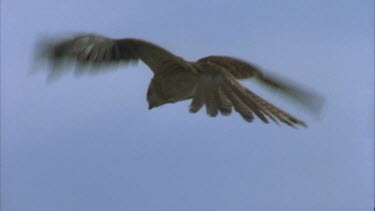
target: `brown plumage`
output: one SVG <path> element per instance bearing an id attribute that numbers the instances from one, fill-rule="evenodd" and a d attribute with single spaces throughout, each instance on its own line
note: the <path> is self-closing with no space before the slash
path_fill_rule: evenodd
<path id="1" fill-rule="evenodd" d="M 304 122 L 271 104 L 239 83 L 238 79 L 254 78 L 262 83 L 278 90 L 308 105 L 319 99 L 312 94 L 295 86 L 289 84 L 277 78 L 266 75 L 256 66 L 244 61 L 235 58 L 224 56 L 210 56 L 202 58 L 195 62 L 189 62 L 152 43 L 137 39 L 112 39 L 97 35 L 88 34 L 53 42 L 44 40 L 39 47 L 39 56 L 49 59 L 53 66 L 49 73 L 50 78 L 63 73 L 68 69 L 60 67 L 67 61 L 73 61 L 82 66 L 90 65 L 90 68 L 76 68 L 76 73 L 93 73 L 106 70 L 99 68 L 103 65 L 134 62 L 141 60 L 153 71 L 154 75 L 148 88 L 147 97 L 150 109 L 169 103 L 175 103 L 183 100 L 192 99 L 189 112 L 196 113 L 204 106 L 208 115 L 214 117 L 220 113 L 224 115 L 229 115 L 233 108 L 248 122 L 253 121 L 255 116 L 265 123 L 272 119 L 275 123 L 282 122 L 292 127 L 296 125 L 307 126 Z"/>

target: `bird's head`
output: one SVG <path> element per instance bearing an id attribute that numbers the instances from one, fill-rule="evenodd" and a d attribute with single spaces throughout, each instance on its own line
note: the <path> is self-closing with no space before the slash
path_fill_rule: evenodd
<path id="1" fill-rule="evenodd" d="M 166 103 L 165 101 L 160 98 L 156 95 L 151 95 L 147 97 L 148 102 L 149 106 L 149 108 L 148 106 L 149 110 L 154 109 L 152 108 L 158 107 Z"/>
<path id="2" fill-rule="evenodd" d="M 151 83 L 148 89 L 147 94 L 147 99 L 149 106 L 148 108 L 151 110 L 153 108 L 158 107 L 162 105 L 167 103 L 168 101 L 164 98 L 162 94 L 159 90 L 160 87 L 156 86 L 156 84 L 152 82 Z"/>

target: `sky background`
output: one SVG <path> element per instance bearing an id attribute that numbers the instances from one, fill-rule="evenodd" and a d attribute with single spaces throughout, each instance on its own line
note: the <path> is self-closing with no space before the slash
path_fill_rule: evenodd
<path id="1" fill-rule="evenodd" d="M 352 211 L 372 210 L 374 202 L 374 41 L 373 0 L 307 0 L 303 1 L 291 0 L 214 1 L 204 0 L 177 1 L 125 0 L 92 1 L 74 0 L 55 1 L 45 0 L 2 0 L 1 5 L 1 210 L 6 211 L 159 210 L 177 210 L 181 211 L 202 210 L 272 211 L 277 210 L 301 211 L 328 210 Z M 145 39 L 156 43 L 189 60 L 194 60 L 211 54 L 230 55 L 250 61 L 270 71 L 304 85 L 322 95 L 326 100 L 320 116 L 316 117 L 278 95 L 263 89 L 252 82 L 246 82 L 247 86 L 270 101 L 307 122 L 309 128 L 296 130 L 286 126 L 266 125 L 257 120 L 249 125 L 236 112 L 228 117 L 209 118 L 203 110 L 196 114 L 188 113 L 189 101 L 163 106 L 151 111 L 147 109 L 146 92 L 152 73 L 143 63 L 96 76 L 78 77 L 68 75 L 53 83 L 46 83 L 47 66 L 40 66 L 38 74 L 30 74 L 36 42 L 40 37 L 92 32 L 116 38 L 133 37 Z"/>

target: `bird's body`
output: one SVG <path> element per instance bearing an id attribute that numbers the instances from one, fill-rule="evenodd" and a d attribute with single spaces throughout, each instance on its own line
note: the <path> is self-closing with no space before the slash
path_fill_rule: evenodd
<path id="1" fill-rule="evenodd" d="M 189 110 L 194 113 L 205 107 L 209 116 L 216 116 L 219 112 L 224 115 L 231 114 L 232 106 L 247 121 L 252 121 L 255 115 L 267 124 L 269 119 L 276 122 L 280 121 L 291 126 L 299 125 L 306 126 L 305 123 L 273 105 L 255 94 L 239 83 L 237 79 L 255 78 L 267 85 L 280 90 L 292 96 L 307 98 L 314 97 L 307 92 L 288 85 L 282 81 L 266 75 L 257 67 L 251 64 L 235 58 L 224 56 L 210 56 L 202 58 L 195 62 L 189 62 L 154 44 L 143 40 L 135 39 L 112 39 L 96 35 L 83 35 L 56 42 L 43 42 L 40 52 L 43 57 L 47 57 L 55 67 L 50 70 L 50 76 L 58 75 L 67 69 L 58 67 L 66 60 L 72 60 L 84 65 L 88 63 L 92 66 L 105 64 L 142 61 L 153 71 L 154 75 L 148 88 L 147 97 L 150 109 L 169 103 L 173 103 L 189 99 L 193 99 Z M 78 68 L 76 72 L 95 72 L 95 68 L 90 70 Z"/>

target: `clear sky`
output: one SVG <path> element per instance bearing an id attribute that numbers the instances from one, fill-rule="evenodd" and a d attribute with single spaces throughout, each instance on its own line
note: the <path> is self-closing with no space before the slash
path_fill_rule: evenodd
<path id="1" fill-rule="evenodd" d="M 374 60 L 373 0 L 368 0 L 297 0 L 210 1 L 206 0 L 174 1 L 166 0 L 118 0 L 96 1 L 70 0 L 59 1 L 41 0 L 24 1 L 18 0 L 2 0 L 1 5 L 1 211 L 153 210 L 157 211 L 226 210 L 247 211 L 251 210 L 326 211 L 372 210 L 374 201 Z M 42 37 L 83 32 L 92 32 L 116 38 L 133 37 L 145 39 L 156 43 L 189 60 L 194 60 L 211 54 L 230 55 L 250 61 L 266 69 L 302 84 L 321 94 L 326 100 L 321 115 L 317 118 L 279 96 L 247 81 L 247 86 L 270 101 L 307 122 L 309 128 L 296 130 L 285 126 L 266 125 L 257 120 L 249 125 L 237 113 L 227 117 L 209 118 L 203 110 L 197 114 L 189 114 L 188 109 L 189 102 L 166 105 L 151 111 L 147 110 L 146 89 L 153 74 L 143 63 L 98 76 L 78 77 L 68 75 L 53 83 L 46 83 L 46 66 L 39 67 L 40 73 L 30 75 L 36 41 Z"/>

